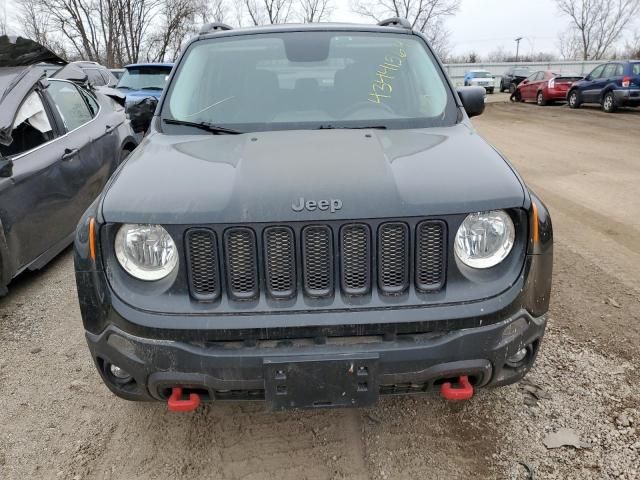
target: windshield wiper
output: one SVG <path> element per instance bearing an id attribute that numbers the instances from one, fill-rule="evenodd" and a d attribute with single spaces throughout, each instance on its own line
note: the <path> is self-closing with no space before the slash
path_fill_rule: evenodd
<path id="1" fill-rule="evenodd" d="M 386 129 L 388 128 L 384 125 L 378 125 L 356 126 L 336 126 L 328 124 L 329 125 L 322 125 L 317 129 Z"/>
<path id="2" fill-rule="evenodd" d="M 211 133 L 216 134 L 241 134 L 245 132 L 243 132 L 219 126 L 206 122 L 193 122 L 181 120 L 173 119 L 163 119 L 164 123 L 170 124 L 188 126 L 205 130 Z"/>

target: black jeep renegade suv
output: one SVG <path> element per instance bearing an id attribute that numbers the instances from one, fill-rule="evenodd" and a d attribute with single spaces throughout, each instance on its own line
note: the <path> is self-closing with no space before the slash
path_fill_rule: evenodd
<path id="1" fill-rule="evenodd" d="M 283 25 L 232 30 L 224 25 L 210 25 L 185 46 L 152 119 L 146 139 L 119 168 L 100 197 L 86 213 L 77 230 L 75 261 L 79 300 L 89 348 L 104 382 L 115 394 L 130 400 L 167 400 L 171 410 L 192 410 L 202 400 L 242 399 L 263 400 L 274 409 L 369 405 L 382 394 L 419 393 L 438 388 L 446 399 L 468 399 L 474 388 L 509 384 L 522 378 L 534 362 L 545 328 L 552 273 L 552 227 L 545 205 L 530 191 L 506 159 L 477 134 L 468 118 L 484 110 L 484 91 L 471 87 L 455 90 L 424 37 L 397 18 L 374 26 L 333 24 Z"/>

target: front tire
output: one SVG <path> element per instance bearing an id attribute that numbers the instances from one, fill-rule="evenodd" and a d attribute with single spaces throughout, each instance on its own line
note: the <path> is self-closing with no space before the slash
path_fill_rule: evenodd
<path id="1" fill-rule="evenodd" d="M 575 109 L 579 108 L 581 103 L 578 96 L 578 92 L 576 90 L 572 90 L 569 94 L 567 100 L 567 102 L 570 108 Z"/>
<path id="2" fill-rule="evenodd" d="M 487 93 L 492 94 L 494 93 L 494 88 L 488 88 L 487 91 Z"/>
<path id="3" fill-rule="evenodd" d="M 536 98 L 536 102 L 538 106 L 543 106 L 547 105 L 547 102 L 542 91 L 539 91 Z"/>
<path id="4" fill-rule="evenodd" d="M 603 108 L 604 112 L 609 113 L 614 113 L 616 110 L 615 99 L 613 93 L 614 92 L 609 92 L 604 96 L 603 101 Z"/>

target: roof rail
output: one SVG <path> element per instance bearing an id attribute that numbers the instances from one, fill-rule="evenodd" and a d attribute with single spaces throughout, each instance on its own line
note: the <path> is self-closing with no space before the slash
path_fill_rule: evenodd
<path id="1" fill-rule="evenodd" d="M 378 22 L 377 26 L 387 26 L 398 27 L 407 29 L 411 30 L 412 28 L 411 24 L 409 23 L 407 19 L 396 17 L 392 17 Z"/>
<path id="2" fill-rule="evenodd" d="M 219 22 L 214 22 L 212 23 L 207 23 L 202 26 L 199 31 L 199 34 L 204 34 L 211 33 L 217 31 L 223 31 L 232 30 L 232 27 L 226 24 Z"/>

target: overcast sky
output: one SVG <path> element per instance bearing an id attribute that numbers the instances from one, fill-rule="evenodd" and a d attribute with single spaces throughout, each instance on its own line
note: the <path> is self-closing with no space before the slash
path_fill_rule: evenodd
<path id="1" fill-rule="evenodd" d="M 542 51 L 557 53 L 558 34 L 564 30 L 568 24 L 567 19 L 559 15 L 556 9 L 554 0 L 462 0 L 459 12 L 453 17 L 449 18 L 446 24 L 451 34 L 452 53 L 465 53 L 473 50 L 483 56 L 502 45 L 507 51 L 515 51 L 515 37 L 524 37 L 520 45 L 521 52 Z M 350 12 L 349 0 L 335 0 L 337 7 L 332 19 L 336 21 L 364 21 L 359 16 Z"/>
<path id="2" fill-rule="evenodd" d="M 482 56 L 502 46 L 507 52 L 515 52 L 515 37 L 524 37 L 520 45 L 521 53 L 540 52 L 558 53 L 558 35 L 568 27 L 568 19 L 559 15 L 554 0 L 462 0 L 460 11 L 454 16 L 449 18 L 446 23 L 451 35 L 450 42 L 454 55 L 474 51 Z M 363 18 L 351 12 L 349 0 L 333 0 L 336 7 L 330 20 L 341 22 L 359 22 L 370 23 L 369 19 Z M 5 7 L 10 18 L 16 7 L 16 0 L 0 0 L 0 15 Z M 640 29 L 640 20 L 637 25 Z"/>

